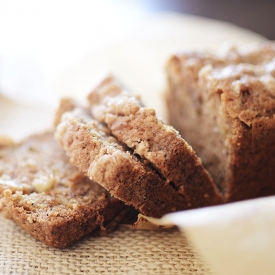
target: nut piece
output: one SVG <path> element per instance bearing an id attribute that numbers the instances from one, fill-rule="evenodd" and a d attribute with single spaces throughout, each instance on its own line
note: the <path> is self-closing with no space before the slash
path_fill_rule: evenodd
<path id="1" fill-rule="evenodd" d="M 53 187 L 56 182 L 56 178 L 55 178 L 52 176 L 49 177 L 45 176 L 40 176 L 40 177 L 33 180 L 32 185 L 35 192 L 39 193 L 47 191 L 53 188 Z"/>

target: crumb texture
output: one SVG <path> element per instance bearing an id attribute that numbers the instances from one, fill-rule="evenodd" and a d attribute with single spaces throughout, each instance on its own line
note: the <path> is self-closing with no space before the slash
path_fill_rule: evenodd
<path id="1" fill-rule="evenodd" d="M 204 165 L 209 172 L 220 189 L 225 194 L 227 202 L 275 194 L 275 173 L 273 168 L 275 164 L 274 158 L 275 148 L 273 141 L 275 130 L 275 51 L 275 44 L 271 42 L 266 42 L 259 45 L 243 48 L 231 48 L 218 54 L 210 54 L 203 52 L 186 52 L 172 57 L 167 65 L 168 89 L 166 95 L 170 123 L 175 126 L 191 145 L 201 158 Z"/>
<path id="2" fill-rule="evenodd" d="M 124 204 L 116 199 L 111 197 L 107 191 L 99 185 L 90 180 L 74 166 L 69 161 L 63 150 L 54 139 L 52 132 L 44 132 L 46 133 L 31 136 L 20 143 L 4 147 L 0 151 L 0 165 L 1 169 L 0 178 L 0 209 L 6 217 L 14 219 L 19 225 L 37 239 L 50 246 L 57 247 L 66 247 L 101 226 L 103 228 L 105 223 L 109 221 L 124 208 Z"/>

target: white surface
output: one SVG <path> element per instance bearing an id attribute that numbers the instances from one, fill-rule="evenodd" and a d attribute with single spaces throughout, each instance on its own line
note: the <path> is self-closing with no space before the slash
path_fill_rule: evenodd
<path id="1" fill-rule="evenodd" d="M 0 89 L 9 97 L 11 92 L 21 99 L 26 99 L 21 95 L 26 93 L 33 98 L 37 99 L 35 103 L 44 104 L 44 99 L 39 100 L 39 98 L 33 94 L 41 90 L 48 93 L 52 93 L 55 88 L 56 81 L 59 79 L 60 75 L 76 62 L 90 53 L 119 40 L 130 32 L 138 22 L 138 18 L 142 20 L 142 14 L 129 11 L 125 12 L 111 0 L 90 1 L 54 0 L 47 1 L 35 0 L 16 1 L 12 0 L 1 0 L 0 5 L 0 68 L 1 74 Z M 19 87 L 17 82 L 24 83 L 23 87 Z M 11 83 L 12 78 L 17 83 Z M 10 75 L 6 80 L 7 73 Z M 9 69 L 6 74 L 5 70 Z"/>
<path id="2" fill-rule="evenodd" d="M 45 130 L 45 129 L 49 129 L 52 125 L 53 118 L 53 114 L 52 110 L 46 107 L 20 103 L 15 102 L 0 95 L 0 136 L 10 136 L 15 140 L 19 140 L 27 135 L 37 132 L 41 132 Z"/>

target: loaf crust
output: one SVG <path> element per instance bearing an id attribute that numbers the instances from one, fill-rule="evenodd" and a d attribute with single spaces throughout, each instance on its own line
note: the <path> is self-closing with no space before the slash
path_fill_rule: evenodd
<path id="1" fill-rule="evenodd" d="M 231 48 L 221 54 L 212 54 L 204 52 L 187 52 L 172 56 L 167 65 L 168 88 L 166 95 L 169 117 L 169 122 L 178 129 L 202 159 L 203 164 L 210 173 L 218 186 L 224 194 L 227 202 L 275 194 L 275 172 L 274 168 L 275 162 L 274 158 L 275 150 L 274 140 L 275 130 L 275 102 L 274 98 L 275 90 L 275 65 L 274 61 L 275 55 L 275 43 L 267 42 L 247 49 L 241 48 Z"/>
<path id="2" fill-rule="evenodd" d="M 113 197 L 102 187 L 89 179 L 75 167 L 70 163 L 63 150 L 54 139 L 52 132 L 46 132 L 41 134 L 31 136 L 18 144 L 10 143 L 0 148 L 0 210 L 7 218 L 11 218 L 20 226 L 34 237 L 49 246 L 61 248 L 67 247 L 84 236 L 99 228 L 103 229 L 110 222 L 117 216 L 122 216 L 125 207 L 124 203 Z"/>
<path id="3" fill-rule="evenodd" d="M 138 155 L 142 158 L 148 160 L 153 167 L 165 178 L 166 182 L 173 185 L 174 187 L 186 200 L 188 209 L 218 204 L 222 203 L 222 198 L 208 173 L 203 167 L 200 160 L 192 149 L 182 138 L 179 134 L 173 127 L 165 125 L 157 116 L 154 109 L 143 107 L 139 99 L 132 95 L 112 76 L 108 76 L 89 94 L 88 98 L 93 116 L 99 120 L 106 123 L 112 134 L 129 147 Z"/>

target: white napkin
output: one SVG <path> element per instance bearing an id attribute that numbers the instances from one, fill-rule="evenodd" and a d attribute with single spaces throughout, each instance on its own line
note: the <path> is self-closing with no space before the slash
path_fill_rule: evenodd
<path id="1" fill-rule="evenodd" d="M 246 274 L 253 275 L 270 275 L 275 274 L 275 219 L 274 215 L 275 207 L 275 196 L 263 198 L 228 204 L 227 205 L 211 207 L 195 210 L 184 211 L 166 215 L 159 221 L 152 220 L 155 222 L 165 224 L 175 224 L 182 230 L 195 247 L 207 261 L 216 274 L 227 275 L 242 275 Z"/>

